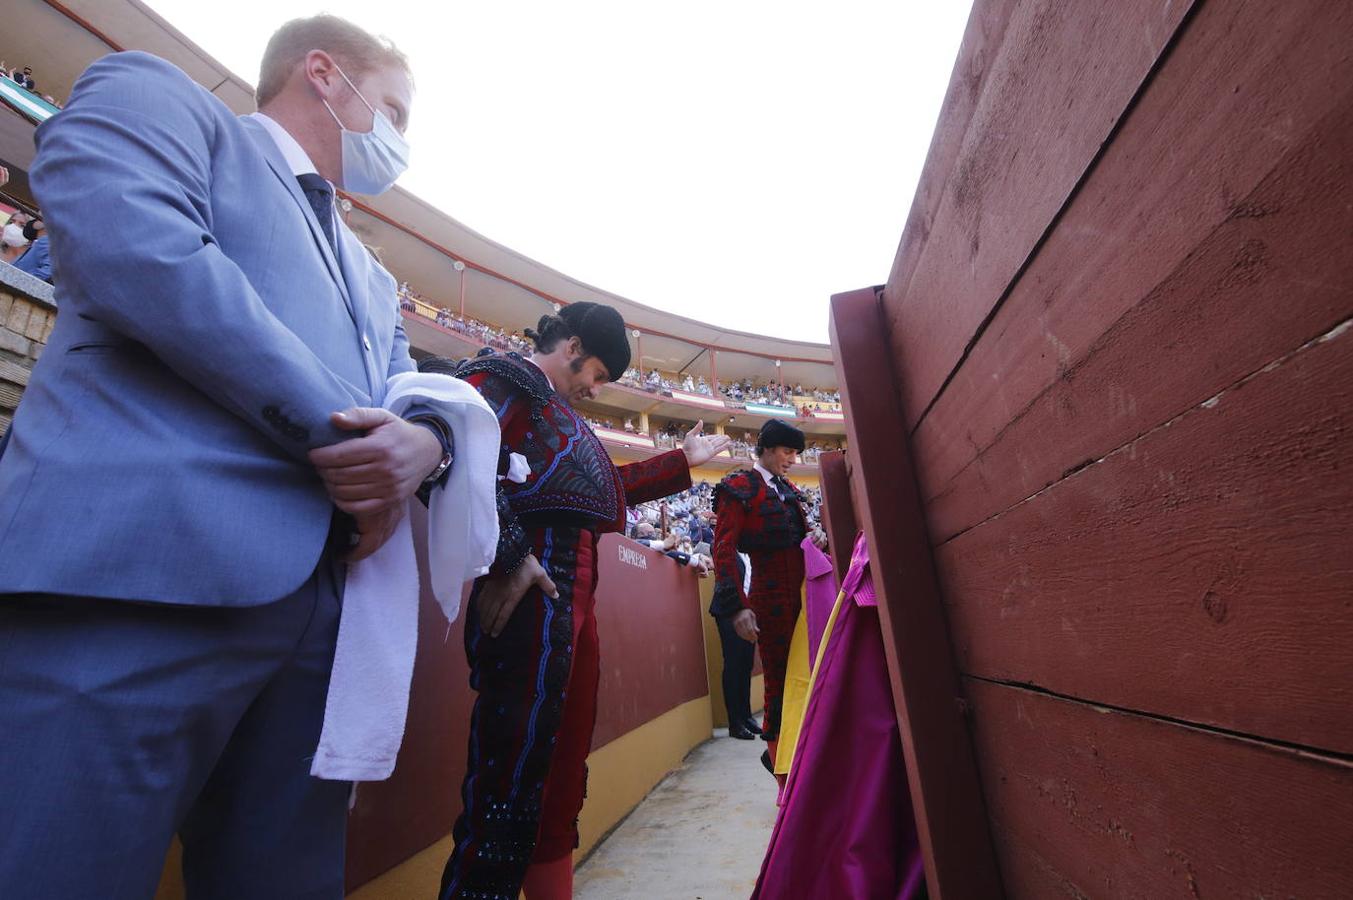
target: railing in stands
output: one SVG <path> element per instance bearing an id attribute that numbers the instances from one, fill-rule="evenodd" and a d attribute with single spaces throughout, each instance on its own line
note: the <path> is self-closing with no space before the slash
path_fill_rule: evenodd
<path id="1" fill-rule="evenodd" d="M 40 124 L 60 112 L 60 108 L 47 101 L 40 96 L 19 85 L 4 75 L 0 75 L 0 100 L 7 107 L 35 124 Z"/>

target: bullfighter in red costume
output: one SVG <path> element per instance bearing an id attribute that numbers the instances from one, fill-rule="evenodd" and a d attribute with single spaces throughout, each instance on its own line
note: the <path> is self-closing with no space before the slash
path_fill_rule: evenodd
<path id="1" fill-rule="evenodd" d="M 779 420 L 770 420 L 761 428 L 756 449 L 758 460 L 754 467 L 730 473 L 715 489 L 714 501 L 717 523 L 713 555 L 717 578 L 710 610 L 716 617 L 731 621 L 739 637 L 757 644 L 763 666 L 765 707 L 761 738 L 771 743 L 762 759 L 772 771 L 790 643 L 802 605 L 805 559 L 800 545 L 808 530 L 803 495 L 785 477 L 805 445 L 803 432 Z M 751 561 L 751 590 L 745 594 L 737 563 L 737 552 L 746 553 Z"/>
<path id="2" fill-rule="evenodd" d="M 440 897 L 516 900 L 524 885 L 528 900 L 550 900 L 572 896 L 571 852 L 578 844 L 577 821 L 585 793 L 586 761 L 595 722 L 599 664 L 594 599 L 597 576 L 595 549 L 599 534 L 624 531 L 626 506 L 674 494 L 691 486 L 689 468 L 704 463 L 727 446 L 728 438 L 702 436 L 702 424 L 688 432 L 682 448 L 618 469 L 572 402 L 595 397 L 603 384 L 625 373 L 631 355 L 624 322 L 615 309 L 581 301 L 541 319 L 536 331 L 526 331 L 537 347 L 531 357 L 486 352 L 458 365 L 446 360 L 426 360 L 424 370 L 451 371 L 477 388 L 497 414 L 502 432 L 499 487 L 500 542 L 491 571 L 475 583 L 467 611 L 465 646 L 477 697 L 472 716 L 467 774 L 462 788 L 463 812 L 453 828 L 455 848 L 445 868 Z"/>

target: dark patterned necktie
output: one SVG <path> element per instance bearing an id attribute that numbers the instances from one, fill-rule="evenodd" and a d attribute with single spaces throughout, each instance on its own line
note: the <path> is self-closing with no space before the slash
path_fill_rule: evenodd
<path id="1" fill-rule="evenodd" d="M 314 172 L 297 176 L 297 180 L 311 207 L 336 259 L 338 255 L 333 218 L 333 209 L 334 195 L 332 187 L 324 178 Z"/>

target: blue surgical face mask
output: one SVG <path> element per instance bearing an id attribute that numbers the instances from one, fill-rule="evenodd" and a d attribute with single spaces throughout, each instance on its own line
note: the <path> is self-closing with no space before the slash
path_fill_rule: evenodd
<path id="1" fill-rule="evenodd" d="M 391 187 L 408 166 L 409 144 L 383 114 L 370 105 L 343 71 L 338 67 L 339 74 L 373 115 L 373 126 L 370 132 L 354 132 L 345 128 L 327 101 L 322 101 L 340 127 L 341 139 L 342 186 L 345 190 L 368 195 L 381 194 Z"/>

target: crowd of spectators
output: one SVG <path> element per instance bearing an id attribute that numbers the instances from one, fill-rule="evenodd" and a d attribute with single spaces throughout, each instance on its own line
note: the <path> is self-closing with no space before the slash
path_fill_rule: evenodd
<path id="1" fill-rule="evenodd" d="M 625 372 L 620 381 L 628 386 L 656 393 L 668 393 L 676 391 L 712 397 L 719 396 L 735 404 L 757 403 L 782 406 L 795 406 L 801 414 L 810 415 L 815 412 L 837 411 L 839 407 L 839 392 L 816 389 L 809 390 L 800 385 L 791 387 L 769 382 L 762 383 L 746 379 L 720 384 L 717 394 L 703 375 L 669 375 L 652 368 L 642 375 L 637 368 L 632 367 Z"/>
<path id="2" fill-rule="evenodd" d="M 736 404 L 755 403 L 784 406 L 796 406 L 801 414 L 808 415 L 818 411 L 834 411 L 839 403 L 839 392 L 805 388 L 800 384 L 792 387 L 770 382 L 761 383 L 749 378 L 720 384 L 717 393 L 704 375 L 665 374 L 654 368 L 642 374 L 637 367 L 630 367 L 618 380 L 621 384 L 655 393 L 669 393 L 677 391 L 710 397 L 719 396 Z M 519 332 L 510 332 L 477 319 L 437 306 L 409 287 L 407 282 L 399 286 L 400 307 L 408 312 L 433 318 L 437 324 L 497 349 L 529 353 L 533 345 Z M 813 402 L 801 402 L 811 397 Z"/>
<path id="3" fill-rule="evenodd" d="M 6 78 L 35 95 L 40 96 L 44 101 L 60 109 L 62 104 L 50 95 L 42 95 L 38 94 L 37 84 L 33 76 L 32 66 L 8 67 L 4 61 L 0 61 L 0 75 Z"/>
<path id="4" fill-rule="evenodd" d="M 713 484 L 702 480 L 688 490 L 661 501 L 652 501 L 631 507 L 627 510 L 627 535 L 655 549 L 689 559 L 690 564 L 702 570 L 702 576 L 712 565 L 712 550 L 717 519 L 713 509 Z M 807 500 L 805 507 L 810 532 L 821 535 L 821 490 L 816 487 L 800 488 Z"/>
<path id="5" fill-rule="evenodd" d="M 721 390 L 729 399 L 742 403 L 755 403 L 784 406 L 789 405 L 790 390 L 785 386 L 778 383 L 759 384 L 750 379 L 744 379 L 726 384 L 721 384 Z"/>
<path id="6" fill-rule="evenodd" d="M 524 354 L 532 352 L 533 344 L 520 332 L 510 332 L 469 316 L 464 316 L 445 307 L 438 307 L 410 288 L 406 281 L 398 287 L 399 304 L 403 311 L 428 316 L 427 310 L 435 310 L 430 317 L 436 324 L 498 350 L 513 351 Z"/>

